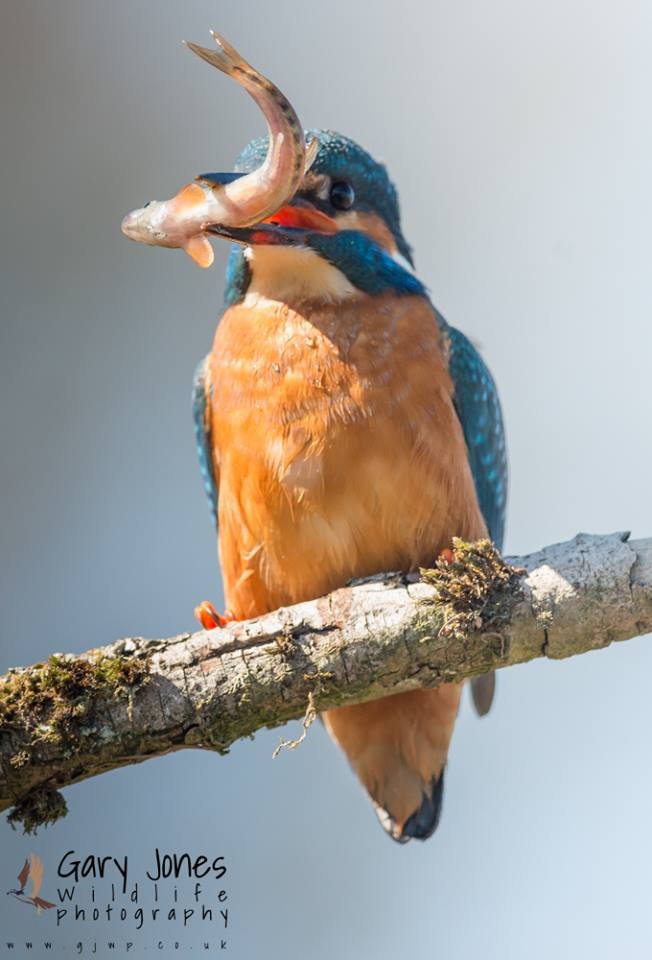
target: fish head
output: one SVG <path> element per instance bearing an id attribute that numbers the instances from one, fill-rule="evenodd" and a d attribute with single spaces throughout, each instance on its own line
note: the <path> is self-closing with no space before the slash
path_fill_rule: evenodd
<path id="1" fill-rule="evenodd" d="M 150 201 L 142 207 L 129 213 L 123 220 L 121 227 L 123 233 L 132 240 L 154 246 L 185 249 L 203 241 L 210 247 L 205 237 L 201 238 L 201 232 L 206 222 L 219 211 L 219 190 L 212 185 L 193 182 L 185 185 L 172 199 L 165 201 Z"/>
<path id="2" fill-rule="evenodd" d="M 167 227 L 169 219 L 169 201 L 149 201 L 142 207 L 134 210 L 125 216 L 122 221 L 121 228 L 123 234 L 134 241 L 154 246 L 176 246 L 169 242 L 170 238 Z"/>

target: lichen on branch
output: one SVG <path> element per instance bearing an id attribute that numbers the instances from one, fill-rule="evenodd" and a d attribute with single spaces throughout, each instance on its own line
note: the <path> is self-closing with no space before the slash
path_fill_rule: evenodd
<path id="1" fill-rule="evenodd" d="M 74 756 L 75 748 L 82 733 L 87 737 L 95 728 L 99 747 L 102 739 L 102 721 L 98 722 L 100 703 L 109 699 L 129 698 L 131 689 L 145 681 L 148 673 L 148 660 L 99 655 L 93 657 L 51 656 L 47 661 L 25 669 L 12 671 L 0 681 L 0 730 L 3 741 L 10 745 L 3 753 L 3 763 L 7 763 L 15 775 L 8 780 L 18 779 L 20 768 L 33 765 L 51 754 Z M 30 791 L 19 799 L 8 819 L 12 826 L 22 822 L 25 833 L 34 832 L 38 826 L 54 822 L 68 812 L 65 800 L 57 790 L 49 786 L 42 786 Z M 19 747 L 11 752 L 12 734 L 20 731 Z"/>
<path id="2" fill-rule="evenodd" d="M 628 535 L 592 536 L 581 534 L 568 543 L 551 546 L 529 556 L 504 560 L 487 541 L 471 544 L 455 541 L 452 562 L 439 562 L 421 575 L 389 573 L 358 581 L 327 596 L 276 611 L 250 621 L 230 623 L 225 629 L 157 640 L 129 639 L 80 656 L 56 655 L 44 663 L 10 672 L 0 680 L 0 810 L 13 807 L 12 820 L 30 831 L 66 813 L 61 788 L 118 767 L 183 748 L 201 748 L 225 753 L 235 740 L 298 718 L 304 718 L 304 733 L 317 712 L 446 682 L 455 682 L 540 657 L 559 658 L 605 647 L 611 642 L 652 632 L 652 540 L 628 541 Z"/>

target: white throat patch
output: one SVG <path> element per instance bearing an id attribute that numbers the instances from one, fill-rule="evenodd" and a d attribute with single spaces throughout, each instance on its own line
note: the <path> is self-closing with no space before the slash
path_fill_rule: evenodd
<path id="1" fill-rule="evenodd" d="M 251 282 L 246 292 L 274 300 L 289 303 L 304 300 L 338 301 L 358 295 L 359 291 L 352 285 L 341 271 L 323 259 L 313 250 L 303 247 L 257 245 L 245 248 L 244 255 L 252 272 Z"/>

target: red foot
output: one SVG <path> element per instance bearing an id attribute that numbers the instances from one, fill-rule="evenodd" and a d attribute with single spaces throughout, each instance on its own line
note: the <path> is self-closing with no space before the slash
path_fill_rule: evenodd
<path id="1" fill-rule="evenodd" d="M 448 564 L 452 564 L 455 560 L 455 552 L 450 548 L 444 548 L 439 554 L 437 559 L 443 562 Z"/>
<path id="2" fill-rule="evenodd" d="M 227 610 L 223 615 L 218 613 L 213 604 L 208 601 L 204 601 L 196 607 L 193 614 L 205 630 L 212 630 L 218 628 L 222 628 L 235 619 L 233 615 Z"/>

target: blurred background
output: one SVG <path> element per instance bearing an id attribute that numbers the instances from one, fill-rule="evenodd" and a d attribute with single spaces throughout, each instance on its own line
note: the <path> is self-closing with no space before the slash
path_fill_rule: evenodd
<path id="1" fill-rule="evenodd" d="M 220 310 L 226 245 L 216 243 L 217 265 L 203 272 L 181 253 L 133 245 L 120 234 L 121 215 L 149 199 L 168 197 L 200 170 L 228 170 L 241 146 L 264 131 L 257 109 L 242 90 L 183 50 L 182 37 L 205 43 L 215 26 L 289 95 L 305 125 L 341 129 L 386 162 L 401 195 L 404 231 L 415 249 L 418 272 L 445 316 L 480 343 L 502 393 L 512 465 L 507 551 L 521 554 L 584 531 L 652 535 L 649 368 L 652 339 L 649 280 L 651 9 L 643 0 L 616 4 L 607 0 L 401 0 L 240 2 L 134 0 L 118 4 L 64 0 L 9 0 L 3 4 L 0 50 L 1 154 L 0 535 L 1 669 L 42 659 L 54 650 L 77 651 L 127 635 L 167 636 L 193 627 L 192 606 L 205 596 L 222 603 L 214 534 L 196 463 L 189 398 L 193 368 L 209 347 Z M 562 663 L 537 663 L 501 672 L 492 715 L 479 722 L 465 698 L 450 757 L 443 820 L 432 841 L 401 848 L 386 839 L 343 757 L 315 724 L 302 748 L 271 761 L 281 731 L 264 731 L 222 757 L 186 750 L 67 789 L 70 817 L 28 841 L 0 821 L 3 891 L 31 848 L 52 867 L 64 851 L 129 855 L 134 864 L 150 862 L 153 847 L 227 856 L 230 955 L 244 958 L 446 956 L 648 958 L 652 951 L 649 911 L 652 822 L 650 640 L 643 638 Z M 0 895 L 0 936 L 54 929 Z M 124 937 L 114 924 L 77 929 L 85 940 Z"/>

